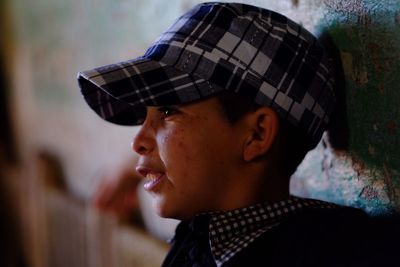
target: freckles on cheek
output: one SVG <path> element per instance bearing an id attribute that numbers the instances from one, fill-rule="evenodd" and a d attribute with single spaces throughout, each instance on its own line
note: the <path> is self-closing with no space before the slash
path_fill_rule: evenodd
<path id="1" fill-rule="evenodd" d="M 192 158 L 190 155 L 190 149 L 188 146 L 185 136 L 185 130 L 181 129 L 171 129 L 160 137 L 159 141 L 161 145 L 160 150 L 160 156 L 164 157 L 168 161 L 172 161 L 176 164 L 180 165 L 181 164 L 185 164 L 186 161 L 190 161 Z"/>

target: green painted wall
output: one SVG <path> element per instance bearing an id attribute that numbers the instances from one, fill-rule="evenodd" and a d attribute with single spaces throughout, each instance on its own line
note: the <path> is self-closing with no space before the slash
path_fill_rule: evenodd
<path id="1" fill-rule="evenodd" d="M 344 124 L 347 119 L 347 148 L 321 145 L 310 154 L 299 170 L 293 183 L 293 190 L 299 193 L 344 204 L 360 207 L 374 214 L 388 213 L 394 210 L 400 211 L 400 102 L 400 1 L 352 0 L 350 1 L 327 0 L 315 6 L 323 16 L 316 27 L 319 34 L 328 33 L 339 51 L 343 66 L 345 82 L 345 89 L 339 94 L 344 94 L 345 105 L 345 116 L 341 118 L 342 128 L 332 134 L 334 139 L 340 136 L 346 136 Z"/>

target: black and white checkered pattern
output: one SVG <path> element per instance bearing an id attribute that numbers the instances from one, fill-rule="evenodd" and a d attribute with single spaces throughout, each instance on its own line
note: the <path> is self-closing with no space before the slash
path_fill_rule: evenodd
<path id="1" fill-rule="evenodd" d="M 280 14 L 265 9 L 243 4 L 221 3 L 205 3 L 196 6 L 182 16 L 156 40 L 142 57 L 78 73 L 79 85 L 88 104 L 103 118 L 111 122 L 126 125 L 134 125 L 142 123 L 146 113 L 144 106 L 156 106 L 186 103 L 213 95 L 223 90 L 230 90 L 249 97 L 258 104 L 273 107 L 283 119 L 302 129 L 306 135 L 318 142 L 324 130 L 334 106 L 333 79 L 330 73 L 329 60 L 316 38 L 301 26 Z"/>
<path id="2" fill-rule="evenodd" d="M 280 223 L 287 218 L 305 209 L 331 209 L 341 207 L 334 204 L 326 202 L 310 199 L 297 198 L 292 196 L 288 200 L 271 203 L 263 203 L 241 209 L 225 212 L 216 212 L 210 214 L 209 230 L 211 250 L 217 265 L 219 267 L 245 248 L 262 234 Z"/>

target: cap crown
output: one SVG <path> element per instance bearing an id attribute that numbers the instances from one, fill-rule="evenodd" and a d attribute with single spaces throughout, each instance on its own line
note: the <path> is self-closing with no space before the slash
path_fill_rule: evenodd
<path id="1" fill-rule="evenodd" d="M 153 43 L 142 57 L 80 73 L 78 78 L 83 93 L 88 103 L 105 119 L 121 124 L 137 124 L 146 113 L 139 109 L 140 105 L 154 105 L 177 104 L 198 100 L 215 94 L 223 90 L 228 90 L 248 97 L 260 105 L 273 107 L 282 119 L 298 127 L 310 138 L 318 142 L 328 122 L 334 107 L 333 79 L 330 72 L 329 61 L 322 47 L 314 36 L 302 27 L 284 16 L 272 11 L 244 4 L 226 3 L 205 3 L 196 6 L 183 15 Z"/>

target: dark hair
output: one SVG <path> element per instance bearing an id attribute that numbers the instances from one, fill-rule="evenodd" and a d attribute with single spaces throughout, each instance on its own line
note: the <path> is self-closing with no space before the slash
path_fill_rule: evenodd
<path id="1" fill-rule="evenodd" d="M 281 170 L 287 175 L 292 175 L 296 170 L 298 166 L 302 161 L 309 150 L 311 149 L 310 144 L 306 137 L 298 128 L 287 122 L 281 119 L 280 118 L 280 123 L 278 135 L 274 145 L 277 146 L 277 158 L 276 163 Z M 256 110 L 261 107 L 261 106 L 245 96 L 240 95 L 229 91 L 224 91 L 217 95 L 217 99 L 221 106 L 225 116 L 231 124 L 235 124 L 241 117 L 248 113 Z"/>

